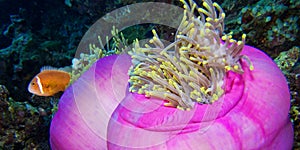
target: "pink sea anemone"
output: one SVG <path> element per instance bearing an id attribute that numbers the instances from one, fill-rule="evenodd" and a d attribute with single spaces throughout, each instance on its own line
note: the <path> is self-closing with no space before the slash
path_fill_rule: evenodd
<path id="1" fill-rule="evenodd" d="M 136 42 L 134 49 L 129 54 L 124 54 L 108 56 L 99 60 L 74 83 L 66 90 L 60 101 L 58 111 L 52 121 L 50 132 L 50 141 L 52 149 L 188 149 L 291 149 L 293 141 L 293 130 L 288 115 L 290 104 L 289 90 L 284 76 L 272 60 L 260 50 L 244 45 L 245 35 L 240 42 L 231 39 L 230 35 L 219 37 L 223 30 L 223 22 L 225 15 L 217 4 L 205 1 L 204 6 L 207 10 L 199 8 L 193 2 L 189 4 L 184 1 L 185 14 L 182 23 L 179 27 L 174 42 L 166 46 L 159 39 L 154 30 L 154 37 L 150 42 L 152 46 L 146 45 L 144 49 Z M 192 15 L 196 9 L 200 15 L 200 19 Z M 215 9 L 219 10 L 219 15 L 215 14 Z M 206 19 L 199 20 L 205 15 Z"/>
<path id="2" fill-rule="evenodd" d="M 129 78 L 127 74 L 127 70 L 131 64 L 130 57 L 126 55 L 106 57 L 100 60 L 94 65 L 76 82 L 65 92 L 59 104 L 59 109 L 51 123 L 51 147 L 54 149 L 105 149 L 110 148 L 114 149 L 129 148 L 148 148 L 157 149 L 161 148 L 176 149 L 194 148 L 199 149 L 291 149 L 293 140 L 293 129 L 288 117 L 289 105 L 289 91 L 284 77 L 280 71 L 270 58 L 260 51 L 249 46 L 245 46 L 242 53 L 247 55 L 251 60 L 256 69 L 252 71 L 246 70 L 244 74 L 240 75 L 229 71 L 226 81 L 228 88 L 221 104 L 218 103 L 202 105 L 197 105 L 195 110 L 187 111 L 182 111 L 178 109 L 163 106 L 162 101 L 145 98 L 144 96 L 128 92 L 128 86 L 126 83 Z M 215 111 L 213 109 L 215 104 L 217 107 L 217 116 L 214 115 Z M 119 98 L 124 96 L 122 102 L 118 102 Z M 205 117 L 207 111 L 210 115 Z"/>

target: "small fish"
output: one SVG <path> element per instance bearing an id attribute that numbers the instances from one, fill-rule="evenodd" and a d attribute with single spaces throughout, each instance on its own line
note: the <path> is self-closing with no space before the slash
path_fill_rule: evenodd
<path id="1" fill-rule="evenodd" d="M 52 96 L 57 93 L 66 89 L 70 81 L 71 75 L 67 72 L 53 67 L 47 66 L 41 68 L 41 72 L 36 75 L 31 81 L 28 87 L 28 91 L 36 95 L 43 96 Z"/>

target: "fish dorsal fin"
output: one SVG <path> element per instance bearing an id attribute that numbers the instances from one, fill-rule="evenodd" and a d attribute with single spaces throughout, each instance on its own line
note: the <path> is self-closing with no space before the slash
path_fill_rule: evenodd
<path id="1" fill-rule="evenodd" d="M 44 66 L 40 69 L 40 73 L 41 72 L 48 70 L 60 70 L 58 68 L 50 66 Z"/>
<path id="2" fill-rule="evenodd" d="M 71 71 L 70 67 L 66 66 L 68 67 L 55 68 L 57 67 L 47 66 L 43 66 L 40 70 L 40 72 L 52 70 L 56 71 L 60 71 L 68 73 L 72 72 Z"/>

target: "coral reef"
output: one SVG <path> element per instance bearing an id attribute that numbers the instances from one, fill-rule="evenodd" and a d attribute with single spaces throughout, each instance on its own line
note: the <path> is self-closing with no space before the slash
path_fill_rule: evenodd
<path id="1" fill-rule="evenodd" d="M 290 49 L 291 50 L 281 52 L 274 60 L 277 65 L 282 71 L 287 76 L 292 69 L 296 63 L 299 59 L 300 52 L 300 48 L 296 46 L 295 46 Z"/>
<path id="2" fill-rule="evenodd" d="M 284 51 L 280 53 L 278 57 L 274 60 L 285 75 L 288 81 L 289 86 L 290 88 L 291 100 L 291 104 L 290 117 L 292 122 L 294 126 L 295 133 L 294 134 L 294 148 L 299 150 L 300 146 L 300 119 L 299 121 L 300 115 L 300 94 L 299 96 L 300 90 L 300 69 L 299 62 L 300 48 L 296 46 L 295 46 L 288 51 Z"/>
<path id="3" fill-rule="evenodd" d="M 248 3 L 243 3 L 243 1 L 234 2 L 232 1 L 225 1 L 222 5 L 225 9 L 228 15 L 228 21 L 225 21 L 226 29 L 232 31 L 233 36 L 240 36 L 241 32 L 247 34 L 247 43 L 255 46 L 263 50 L 267 53 L 274 59 L 280 52 L 290 48 L 299 43 L 299 26 L 300 22 L 299 18 L 300 12 L 298 11 L 300 6 L 299 2 L 291 1 L 287 1 L 278 0 L 274 1 L 268 0 L 257 0 L 255 1 L 248 1 Z"/>
<path id="4" fill-rule="evenodd" d="M 58 98 L 51 98 L 52 100 L 48 99 L 48 102 L 44 102 L 44 98 L 33 98 L 33 101 L 38 100 L 41 102 L 18 102 L 14 101 L 10 96 L 9 98 L 9 93 L 6 87 L 0 84 L 0 112 L 1 116 L 0 123 L 0 149 L 41 149 L 45 150 L 50 149 L 48 142 L 48 132 L 49 124 L 51 120 L 52 116 L 52 104 L 49 102 L 56 101 L 57 103 Z"/>

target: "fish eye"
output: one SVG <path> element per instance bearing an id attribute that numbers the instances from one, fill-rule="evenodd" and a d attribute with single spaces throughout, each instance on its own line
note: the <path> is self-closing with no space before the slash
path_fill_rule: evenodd
<path id="1" fill-rule="evenodd" d="M 32 85 L 35 85 L 35 83 L 32 83 Z"/>

